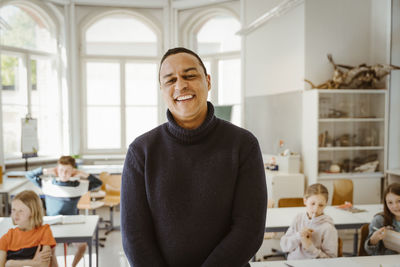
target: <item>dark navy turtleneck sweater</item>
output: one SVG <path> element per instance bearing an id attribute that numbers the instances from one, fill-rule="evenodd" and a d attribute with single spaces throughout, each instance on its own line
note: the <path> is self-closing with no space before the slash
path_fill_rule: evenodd
<path id="1" fill-rule="evenodd" d="M 267 198 L 264 168 L 258 141 L 250 132 L 215 117 L 213 105 L 209 102 L 207 117 L 199 128 L 192 130 L 182 128 L 175 122 L 171 113 L 167 111 L 168 122 L 163 124 L 139 137 L 130 145 L 125 161 L 122 177 L 121 202 L 121 232 L 124 251 L 132 267 L 153 266 L 188 267 L 192 266 L 235 267 L 249 266 L 248 262 L 261 245 L 265 226 Z"/>

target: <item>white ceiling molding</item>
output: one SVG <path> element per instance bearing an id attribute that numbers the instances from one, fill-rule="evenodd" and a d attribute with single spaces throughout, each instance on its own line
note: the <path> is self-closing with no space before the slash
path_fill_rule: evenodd
<path id="1" fill-rule="evenodd" d="M 218 4 L 220 3 L 227 2 L 238 1 L 236 0 L 173 0 L 172 3 L 172 8 L 180 10 L 185 9 L 195 8 L 203 6 Z"/>
<path id="2" fill-rule="evenodd" d="M 239 35 L 245 36 L 269 21 L 269 20 L 273 18 L 278 17 L 286 13 L 290 10 L 304 2 L 304 0 L 285 0 L 280 4 L 268 11 L 248 25 L 237 32 L 236 34 Z"/>
<path id="3" fill-rule="evenodd" d="M 78 5 L 99 6 L 122 7 L 127 7 L 148 8 L 161 8 L 167 5 L 168 5 L 168 0 L 115 0 L 111 1 L 107 0 L 46 0 L 46 1 L 59 4 L 65 5 L 72 4 Z"/>

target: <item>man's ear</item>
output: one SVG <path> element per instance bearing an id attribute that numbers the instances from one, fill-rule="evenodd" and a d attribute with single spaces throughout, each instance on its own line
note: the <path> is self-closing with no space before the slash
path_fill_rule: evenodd
<path id="1" fill-rule="evenodd" d="M 212 90 L 211 89 L 211 78 L 210 74 L 207 74 L 207 78 L 206 76 L 207 80 L 207 83 L 208 91 Z"/>

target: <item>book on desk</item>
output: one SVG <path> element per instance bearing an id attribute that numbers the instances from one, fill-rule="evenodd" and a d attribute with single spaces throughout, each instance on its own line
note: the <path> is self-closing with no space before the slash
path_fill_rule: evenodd
<path id="1" fill-rule="evenodd" d="M 85 216 L 83 215 L 67 215 L 69 216 L 61 215 L 57 215 L 55 216 L 48 216 L 44 217 L 43 223 L 51 225 L 60 224 L 74 224 L 85 223 Z"/>

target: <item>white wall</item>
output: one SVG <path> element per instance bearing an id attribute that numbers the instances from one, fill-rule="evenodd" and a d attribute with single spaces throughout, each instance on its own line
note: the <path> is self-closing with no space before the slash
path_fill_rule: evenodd
<path id="1" fill-rule="evenodd" d="M 245 89 L 244 93 L 245 97 L 273 94 L 291 91 L 298 90 L 303 88 L 304 69 L 304 4 L 296 7 L 280 17 L 274 18 L 269 21 L 253 32 L 249 33 L 245 38 L 245 47 L 243 52 L 245 56 L 246 63 L 245 68 Z M 251 1 L 245 1 L 245 21 L 247 25 L 279 3 L 279 1 L 271 1 L 253 0 Z"/>
<path id="2" fill-rule="evenodd" d="M 327 59 L 326 54 L 331 53 L 336 63 L 351 65 L 357 65 L 363 63 L 367 63 L 370 59 L 370 51 L 371 1 L 361 0 L 337 0 L 333 1 L 329 0 L 305 0 L 305 78 L 311 81 L 315 84 L 320 84 L 331 78 L 333 69 Z"/>

